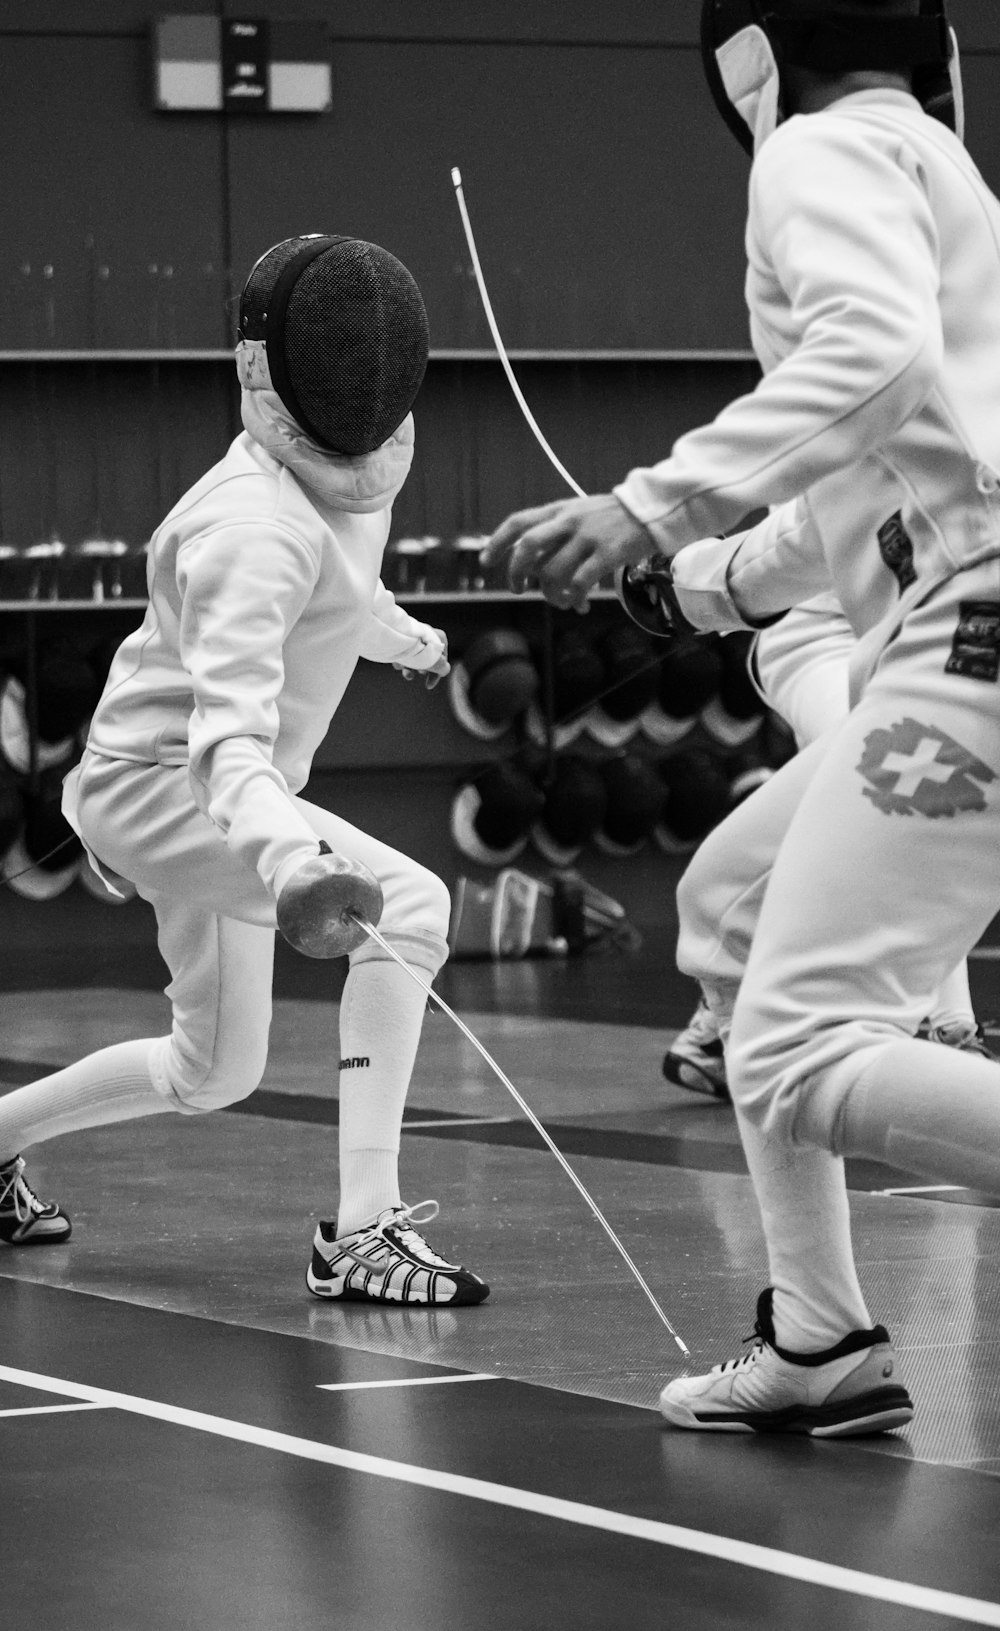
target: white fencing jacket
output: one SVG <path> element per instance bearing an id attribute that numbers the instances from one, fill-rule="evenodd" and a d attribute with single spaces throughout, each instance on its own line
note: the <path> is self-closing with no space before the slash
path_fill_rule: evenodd
<path id="1" fill-rule="evenodd" d="M 361 657 L 427 670 L 446 650 L 442 636 L 404 611 L 379 579 L 393 501 L 409 462 L 384 458 L 386 490 L 373 493 L 363 509 L 356 502 L 358 460 L 343 463 L 344 509 L 336 508 L 337 465 L 324 471 L 325 497 L 309 492 L 290 470 L 244 431 L 221 460 L 183 496 L 152 537 L 147 570 L 149 603 L 143 624 L 119 647 L 87 741 L 91 751 L 119 760 L 188 767 L 193 798 L 230 844 L 277 895 L 289 874 L 317 851 L 316 835 L 290 798 L 306 784 L 311 762 Z M 369 457 L 377 472 L 382 449 Z"/>
<path id="2" fill-rule="evenodd" d="M 750 180 L 746 291 L 753 344 L 765 375 L 755 390 L 728 406 L 715 421 L 679 439 L 667 460 L 632 472 L 615 492 L 668 556 L 695 540 L 730 531 L 753 509 L 773 505 L 772 515 L 728 552 L 743 602 L 761 616 L 833 586 L 856 635 L 893 622 L 936 583 L 1000 550 L 1000 208 L 959 139 L 906 92 L 880 88 L 849 95 L 820 113 L 791 117 L 765 141 L 755 159 Z M 914 581 L 905 587 L 884 559 L 874 524 L 897 515 L 913 557 Z M 719 569 L 708 548 L 706 571 Z M 687 578 L 696 573 L 685 551 Z"/>

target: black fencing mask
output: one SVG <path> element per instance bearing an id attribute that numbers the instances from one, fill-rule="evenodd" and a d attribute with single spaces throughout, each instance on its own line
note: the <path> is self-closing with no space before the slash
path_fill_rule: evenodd
<path id="1" fill-rule="evenodd" d="M 962 88 L 957 43 L 947 17 L 946 0 L 921 0 L 919 14 L 896 14 L 874 4 L 866 8 L 859 0 L 852 6 L 826 0 L 703 0 L 701 31 L 702 57 L 707 80 L 718 109 L 743 147 L 751 154 L 785 117 L 788 110 L 784 71 L 789 64 L 831 74 L 863 70 L 910 72 L 914 93 L 928 112 L 963 136 Z"/>
<path id="2" fill-rule="evenodd" d="M 394 256 L 376 244 L 347 237 L 313 235 L 286 239 L 258 259 L 246 282 L 240 301 L 240 338 L 246 342 L 264 341 L 272 386 L 298 425 L 323 448 L 348 457 L 368 454 L 383 444 L 405 419 L 414 402 L 426 368 L 429 341 L 427 317 L 421 294 L 411 274 Z"/>

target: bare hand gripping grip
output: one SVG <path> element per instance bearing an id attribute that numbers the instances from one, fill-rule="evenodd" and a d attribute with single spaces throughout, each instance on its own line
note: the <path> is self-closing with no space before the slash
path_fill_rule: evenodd
<path id="1" fill-rule="evenodd" d="M 319 854 L 295 871 L 282 890 L 277 900 L 277 925 L 284 938 L 300 953 L 318 959 L 329 959 L 349 954 L 369 938 L 352 913 L 376 925 L 383 910 L 383 893 L 378 881 L 365 865 L 334 853 L 322 842 Z"/>

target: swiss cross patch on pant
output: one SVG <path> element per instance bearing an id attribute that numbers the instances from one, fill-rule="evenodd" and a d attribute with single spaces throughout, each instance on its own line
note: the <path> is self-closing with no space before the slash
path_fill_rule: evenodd
<path id="1" fill-rule="evenodd" d="M 866 738 L 863 753 L 857 769 L 867 784 L 862 794 L 886 814 L 922 814 L 935 819 L 942 816 L 953 817 L 958 811 L 983 811 L 987 803 L 981 786 L 996 779 L 994 771 L 939 728 L 906 717 L 889 728 L 873 730 Z"/>

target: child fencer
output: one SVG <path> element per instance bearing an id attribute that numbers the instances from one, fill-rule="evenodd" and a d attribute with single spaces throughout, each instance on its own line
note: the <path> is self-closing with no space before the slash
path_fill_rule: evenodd
<path id="1" fill-rule="evenodd" d="M 63 807 L 102 875 L 128 879 L 156 911 L 160 949 L 170 972 L 171 1034 L 114 1045 L 0 1099 L 0 1239 L 14 1246 L 65 1241 L 72 1226 L 57 1202 L 39 1200 L 25 1178 L 23 1150 L 57 1134 L 169 1112 L 201 1114 L 252 1094 L 261 1079 L 267 1055 L 275 926 L 312 955 L 350 955 L 340 1011 L 339 1204 L 336 1219 L 318 1223 L 306 1283 L 319 1297 L 409 1305 L 476 1304 L 489 1294 L 484 1280 L 434 1252 L 416 1226 L 437 1213 L 436 1203 L 402 1204 L 398 1172 L 401 1121 L 427 998 L 350 914 L 377 920 L 384 940 L 424 979 L 433 978 L 446 958 L 450 896 L 434 874 L 300 796 L 313 759 L 361 656 L 434 682 L 448 672 L 446 636 L 406 614 L 379 579 L 393 503 L 414 453 L 412 407 L 427 363 L 428 333 L 424 304 L 410 272 L 384 248 L 347 237 L 312 235 L 283 240 L 257 260 L 242 291 L 237 359 L 244 429 L 221 459 L 181 498 L 154 534 L 149 551 L 147 614 L 114 659 L 81 763 L 67 778 Z"/>

